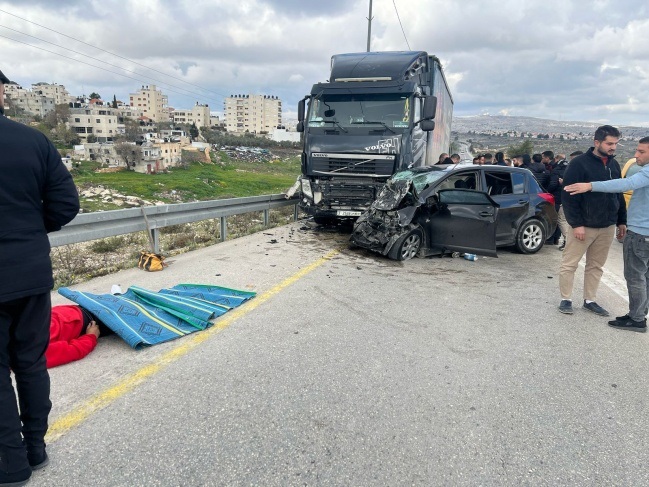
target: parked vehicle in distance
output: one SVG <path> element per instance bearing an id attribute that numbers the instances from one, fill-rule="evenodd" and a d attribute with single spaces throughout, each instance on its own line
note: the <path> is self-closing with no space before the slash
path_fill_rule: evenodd
<path id="1" fill-rule="evenodd" d="M 547 237 L 553 234 L 557 224 L 557 216 L 552 195 L 544 192 L 530 171 L 526 169 L 502 166 L 437 166 L 416 168 L 396 173 L 389 179 L 373 204 L 355 223 L 351 239 L 354 244 L 380 253 L 396 260 L 406 260 L 418 255 L 423 257 L 453 251 L 497 257 L 496 247 L 513 246 L 521 253 L 530 254 L 538 252 L 543 246 Z"/>

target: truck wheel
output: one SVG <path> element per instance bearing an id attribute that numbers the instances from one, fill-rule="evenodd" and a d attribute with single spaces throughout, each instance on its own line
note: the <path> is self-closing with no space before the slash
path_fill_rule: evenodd
<path id="1" fill-rule="evenodd" d="M 388 257 L 392 259 L 401 261 L 408 260 L 416 256 L 422 246 L 423 234 L 421 230 L 416 228 L 412 230 L 397 240 L 389 251 Z"/>
<path id="2" fill-rule="evenodd" d="M 543 246 L 545 242 L 545 231 L 543 223 L 536 219 L 531 219 L 522 223 L 517 232 L 515 246 L 518 251 L 525 254 L 532 254 L 538 252 Z"/>

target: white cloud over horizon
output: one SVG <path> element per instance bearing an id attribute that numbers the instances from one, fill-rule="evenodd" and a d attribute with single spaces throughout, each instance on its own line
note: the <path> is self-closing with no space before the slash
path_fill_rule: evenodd
<path id="1" fill-rule="evenodd" d="M 240 93 L 256 93 L 280 96 L 286 116 L 294 114 L 297 101 L 310 91 L 312 83 L 327 80 L 331 54 L 366 50 L 368 0 L 333 0 L 325 3 L 313 0 L 85 0 L 0 0 L 0 44 L 3 54 L 0 70 L 25 87 L 40 81 L 63 84 L 73 95 L 98 91 L 105 99 L 126 99 L 143 84 L 155 84 L 169 96 L 169 104 L 182 109 L 197 102 L 208 103 L 214 111 L 222 111 L 223 97 Z M 456 116 L 493 113 L 565 120 L 601 121 L 621 125 L 647 125 L 649 107 L 649 7 L 644 0 L 626 0 L 623 8 L 611 0 L 525 0 L 468 0 L 462 3 L 439 0 L 395 0 L 401 26 L 392 0 L 373 0 L 372 50 L 408 50 L 401 24 L 411 49 L 427 51 L 441 58 L 455 102 Z"/>

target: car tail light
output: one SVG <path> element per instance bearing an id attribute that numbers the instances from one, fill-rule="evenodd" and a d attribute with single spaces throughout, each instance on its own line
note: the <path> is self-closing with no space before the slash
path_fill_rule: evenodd
<path id="1" fill-rule="evenodd" d="M 549 203 L 554 206 L 555 204 L 555 200 L 554 196 L 550 193 L 538 193 L 539 198 L 540 197 Z"/>

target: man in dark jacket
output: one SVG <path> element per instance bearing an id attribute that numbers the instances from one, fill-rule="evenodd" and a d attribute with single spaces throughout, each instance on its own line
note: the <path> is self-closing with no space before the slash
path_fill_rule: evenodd
<path id="1" fill-rule="evenodd" d="M 574 276 L 580 260 L 586 254 L 584 277 L 584 308 L 601 316 L 608 316 L 609 313 L 595 302 L 598 287 L 617 224 L 619 235 L 623 236 L 626 232 L 626 209 L 622 194 L 610 193 L 587 193 L 571 196 L 563 190 L 561 199 L 566 219 L 571 228 L 567 235 L 567 241 L 562 258 L 559 283 L 562 300 L 558 309 L 564 314 L 573 314 L 571 295 L 573 288 Z M 620 133 L 615 127 L 604 125 L 595 130 L 594 145 L 584 154 L 572 159 L 565 172 L 563 180 L 564 187 L 579 182 L 605 181 L 622 177 L 620 167 L 614 157 Z"/>
<path id="2" fill-rule="evenodd" d="M 555 208 L 558 214 L 563 214 L 563 210 L 561 208 L 561 200 L 563 179 L 568 164 L 563 154 L 555 156 L 554 161 L 550 164 L 552 168 L 551 173 L 553 179 L 556 177 L 557 185 L 552 192 L 555 199 Z M 565 246 L 566 236 L 568 229 L 567 225 L 560 223 L 566 219 L 564 218 L 559 220 L 553 239 L 554 243 L 557 244 L 562 234 L 564 239 L 559 250 L 563 250 Z"/>
<path id="3" fill-rule="evenodd" d="M 520 167 L 530 170 L 541 187 L 545 190 L 549 183 L 550 177 L 549 171 L 547 171 L 544 165 L 540 161 L 540 153 L 539 156 L 538 161 L 534 161 L 531 159 L 529 154 L 522 154 L 522 163 Z"/>
<path id="4" fill-rule="evenodd" d="M 52 143 L 41 132 L 5 118 L 3 106 L 4 85 L 11 82 L 0 72 L 0 202 L 0 485 L 23 485 L 30 479 L 32 470 L 45 466 L 48 462 L 44 441 L 51 404 L 49 397 L 50 385 L 45 353 L 49 338 L 51 304 L 50 297 L 53 281 L 48 233 L 59 229 L 75 217 L 79 209 L 79 199 L 73 180 Z M 12 386 L 10 370 L 15 374 L 16 390 Z M 20 413 L 16 403 L 16 391 L 20 406 Z"/>

